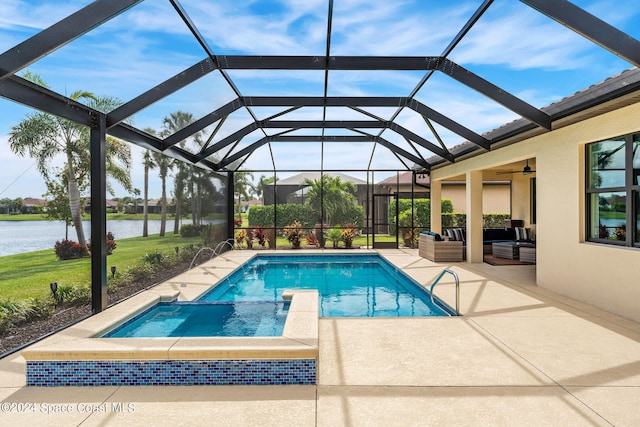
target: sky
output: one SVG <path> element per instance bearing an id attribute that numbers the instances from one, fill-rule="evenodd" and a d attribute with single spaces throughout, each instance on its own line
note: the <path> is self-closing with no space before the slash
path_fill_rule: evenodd
<path id="1" fill-rule="evenodd" d="M 544 107 L 633 66 L 517 0 L 496 0 L 448 58 L 537 108 Z M 180 20 L 168 0 L 148 0 L 26 67 L 41 76 L 51 89 L 64 95 L 84 89 L 100 96 L 115 96 L 124 103 L 207 57 L 204 49 L 194 40 L 185 24 Z M 330 55 L 439 56 L 483 1 L 403 0 L 334 0 Z M 326 55 L 328 1 L 324 0 L 182 0 L 183 6 L 215 55 Z M 209 73 L 191 85 L 141 111 L 131 119 L 135 127 L 162 130 L 162 119 L 174 111 L 186 111 L 198 119 L 237 97 L 225 78 L 229 78 L 242 96 L 281 95 L 323 96 L 325 72 L 229 70 L 225 76 L 218 72 Z M 368 143 L 352 144 L 278 143 L 262 146 L 243 163 L 245 169 L 258 170 L 294 170 L 329 169 L 333 170 L 402 169 L 413 164 L 407 160 L 403 163 L 383 147 Z M 518 118 L 515 113 L 440 73 L 434 73 L 416 95 L 417 100 L 481 134 Z M 4 52 L 91 2 L 87 0 L 3 0 L 0 6 L 0 52 Z M 12 128 L 34 111 L 0 97 L 0 198 L 41 197 L 46 189 L 32 159 L 19 157 L 10 150 L 8 139 Z M 329 96 L 409 96 L 425 75 L 423 71 L 330 71 L 327 90 Z M 634 0 L 574 0 L 576 4 L 639 40 L 640 1 Z M 421 116 L 404 108 L 395 121 L 438 145 L 438 138 L 447 148 L 462 143 L 463 139 L 434 123 L 435 136 Z M 253 122 L 252 114 L 260 120 L 284 110 L 255 107 L 234 112 L 219 129 L 214 142 Z M 143 188 L 142 149 L 132 145 L 133 167 L 131 171 L 134 188 Z M 281 119 L 322 120 L 322 108 L 305 108 L 285 114 Z M 355 111 L 344 108 L 327 110 L 327 120 L 371 119 Z M 409 152 L 415 150 L 404 139 L 388 129 L 381 135 Z M 396 108 L 371 108 L 366 111 L 387 120 L 396 112 Z M 233 150 L 239 150 L 265 135 L 258 130 L 244 138 Z M 160 197 L 160 181 L 152 172 L 150 198 Z M 320 135 L 320 130 L 303 130 L 290 135 Z M 121 186 L 115 185 L 116 197 L 129 196 Z M 205 139 L 217 127 L 216 122 L 204 130 Z M 418 146 L 414 148 L 426 159 L 432 154 Z M 327 131 L 327 135 L 342 134 L 346 131 Z M 269 129 L 266 134 L 275 134 L 283 129 Z M 56 160 L 51 167 L 62 166 L 62 160 Z M 222 149 L 217 158 L 228 153 Z"/>

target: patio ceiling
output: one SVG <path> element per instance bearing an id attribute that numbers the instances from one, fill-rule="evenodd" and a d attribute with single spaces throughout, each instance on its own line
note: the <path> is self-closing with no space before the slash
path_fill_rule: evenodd
<path id="1" fill-rule="evenodd" d="M 214 171 L 245 169 L 280 170 L 297 161 L 302 169 L 346 169 L 338 160 L 348 154 L 358 169 L 430 169 L 435 165 L 453 162 L 471 152 L 487 152 L 520 131 L 548 132 L 560 119 L 638 90 L 638 78 L 613 92 L 598 93 L 582 103 L 549 110 L 546 105 L 631 66 L 640 66 L 640 32 L 632 22 L 620 21 L 618 29 L 584 9 L 605 10 L 592 1 L 537 0 L 464 2 L 416 1 L 403 17 L 386 2 L 309 1 L 306 5 L 272 1 L 242 3 L 181 1 L 100 0 L 71 2 L 77 10 L 41 29 L 42 16 L 28 35 L 0 55 L 0 97 L 94 127 L 99 113 L 57 91 L 41 88 L 18 75 L 28 68 L 47 81 L 71 80 L 65 83 L 83 84 L 85 89 L 118 97 L 124 102 L 105 116 L 108 134 L 148 149 L 155 150 Z M 566 61 L 549 70 L 539 55 L 540 64 L 516 65 L 517 49 L 500 58 L 483 55 L 482 50 L 494 51 L 492 31 L 506 32 L 507 43 L 522 45 L 522 35 L 516 27 L 523 22 L 533 25 L 537 53 L 559 36 L 565 37 Z M 153 135 L 147 128 L 160 130 L 163 118 L 176 111 L 187 111 L 194 120 L 179 129 Z M 545 93 L 545 80 L 566 78 L 568 93 Z M 607 67 L 590 64 L 576 65 L 576 58 L 591 56 L 606 54 Z M 490 132 L 507 121 L 520 124 L 514 132 Z M 381 26 L 384 13 L 395 15 L 391 32 Z M 585 75 L 585 67 L 601 68 L 599 75 L 590 69 L 592 81 L 574 78 Z M 56 8 L 57 2 L 43 0 L 41 10 Z M 66 63 L 73 54 L 83 56 L 78 62 Z M 623 2 L 618 6 L 633 8 L 634 2 Z M 637 4 L 627 15 L 640 14 Z M 296 152 L 315 153 L 296 158 Z M 20 39 L 12 33 L 8 40 Z M 119 43 L 108 45 L 113 37 Z"/>

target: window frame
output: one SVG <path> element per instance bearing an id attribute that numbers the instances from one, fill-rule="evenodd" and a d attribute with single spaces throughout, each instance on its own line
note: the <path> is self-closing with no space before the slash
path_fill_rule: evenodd
<path id="1" fill-rule="evenodd" d="M 640 248 L 640 237 L 637 242 L 635 238 L 638 234 L 638 228 L 636 224 L 636 220 L 640 215 L 639 211 L 640 207 L 639 199 L 640 191 L 640 182 L 636 183 L 633 182 L 634 176 L 633 161 L 634 153 L 634 144 L 638 144 L 640 150 L 640 133 L 633 133 L 604 140 L 587 143 L 584 148 L 585 152 L 585 212 L 586 216 L 585 227 L 585 241 L 610 245 Z M 592 175 L 591 157 L 588 148 L 594 144 L 616 140 L 624 140 L 625 145 L 624 150 L 624 186 L 590 188 Z M 622 193 L 625 197 L 625 219 L 626 239 L 620 240 L 596 237 L 592 236 L 592 218 L 594 213 L 592 210 L 592 196 L 595 194 L 603 194 L 605 193 Z"/>

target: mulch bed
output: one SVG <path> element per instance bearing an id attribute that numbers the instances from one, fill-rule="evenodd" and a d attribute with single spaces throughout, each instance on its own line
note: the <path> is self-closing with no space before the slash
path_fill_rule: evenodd
<path id="1" fill-rule="evenodd" d="M 86 305 L 82 306 L 59 306 L 52 315 L 46 318 L 15 326 L 7 331 L 0 335 L 0 355 L 18 348 L 50 333 L 73 324 L 79 320 L 91 315 L 91 305 Z M 109 305 L 112 305 L 136 293 L 154 286 L 188 269 L 190 262 L 186 262 L 164 269 L 141 281 L 137 282 L 125 287 L 120 288 L 115 292 L 109 294 Z"/>

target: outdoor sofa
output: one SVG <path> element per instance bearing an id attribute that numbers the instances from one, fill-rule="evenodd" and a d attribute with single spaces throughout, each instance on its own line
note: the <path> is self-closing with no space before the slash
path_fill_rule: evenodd
<path id="1" fill-rule="evenodd" d="M 449 240 L 449 238 L 443 238 L 440 234 L 432 232 L 421 232 L 419 239 L 419 255 L 422 257 L 434 262 L 463 262 L 465 249 L 462 241 L 457 241 Z"/>

